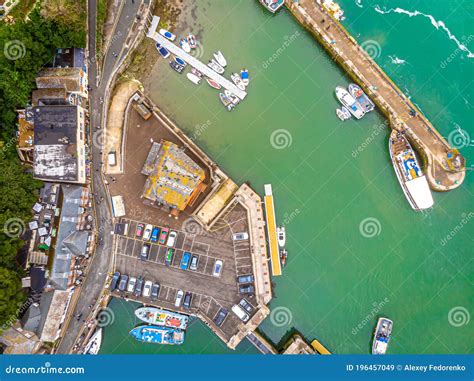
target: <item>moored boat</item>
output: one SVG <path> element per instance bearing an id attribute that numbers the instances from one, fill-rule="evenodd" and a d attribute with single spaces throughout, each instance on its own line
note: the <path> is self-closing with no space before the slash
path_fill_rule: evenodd
<path id="1" fill-rule="evenodd" d="M 345 20 L 344 12 L 337 3 L 332 0 L 317 0 L 317 1 L 329 14 L 333 16 L 336 20 L 341 21 Z"/>
<path id="2" fill-rule="evenodd" d="M 187 38 L 189 45 L 192 49 L 195 49 L 197 46 L 197 42 L 196 38 L 194 34 L 190 33 L 187 37 Z"/>
<path id="3" fill-rule="evenodd" d="M 192 73 L 187 73 L 186 75 L 188 79 L 192 82 L 197 85 L 199 85 L 201 80 L 199 77 Z"/>
<path id="4" fill-rule="evenodd" d="M 221 85 L 212 79 L 210 78 L 206 78 L 207 83 L 212 87 L 219 90 L 220 88 L 221 90 Z"/>
<path id="5" fill-rule="evenodd" d="M 235 107 L 231 100 L 223 93 L 219 93 L 219 97 L 221 101 L 227 109 L 229 111 L 230 111 Z"/>
<path id="6" fill-rule="evenodd" d="M 345 121 L 347 119 L 344 113 L 341 109 L 337 108 L 336 110 L 336 114 L 341 121 Z"/>
<path id="7" fill-rule="evenodd" d="M 84 348 L 83 353 L 84 354 L 86 354 L 97 355 L 100 349 L 102 340 L 102 328 L 99 328 L 92 336 Z"/>
<path id="8" fill-rule="evenodd" d="M 241 99 L 234 94 L 229 90 L 225 89 L 224 92 L 227 98 L 230 99 L 233 104 L 236 105 L 239 103 L 240 103 Z"/>
<path id="9" fill-rule="evenodd" d="M 375 331 L 372 349 L 372 354 L 385 354 L 390 340 L 392 331 L 393 323 L 390 319 L 386 318 L 379 318 Z"/>
<path id="10" fill-rule="evenodd" d="M 159 30 L 159 34 L 160 34 L 166 38 L 171 41 L 174 41 L 176 38 L 176 36 L 167 30 L 165 29 L 161 29 Z"/>
<path id="11" fill-rule="evenodd" d="M 341 104 L 347 108 L 353 116 L 357 118 L 357 119 L 361 119 L 365 114 L 363 110 L 356 100 L 351 96 L 347 90 L 342 87 L 338 86 L 335 90 L 336 97 L 337 97 Z"/>
<path id="12" fill-rule="evenodd" d="M 213 55 L 218 64 L 222 66 L 224 69 L 227 65 L 227 62 L 224 56 L 221 51 L 218 51 L 213 54 Z"/>
<path id="13" fill-rule="evenodd" d="M 155 326 L 153 325 L 147 325 L 141 326 L 135 328 L 130 331 L 130 335 L 139 341 L 149 343 L 160 344 L 175 345 L 179 345 L 183 343 L 185 334 L 181 330 L 172 328 Z"/>
<path id="14" fill-rule="evenodd" d="M 240 90 L 245 91 L 245 86 L 239 75 L 235 73 L 234 72 L 231 76 L 231 79 L 234 83 Z"/>
<path id="15" fill-rule="evenodd" d="M 286 240 L 286 231 L 284 226 L 278 226 L 276 230 L 277 232 L 277 238 L 279 247 L 282 248 L 285 246 Z"/>
<path id="16" fill-rule="evenodd" d="M 287 257 L 288 254 L 286 249 L 284 247 L 280 252 L 280 261 L 282 266 L 284 267 L 286 265 Z"/>
<path id="17" fill-rule="evenodd" d="M 170 61 L 169 63 L 172 69 L 181 74 L 183 72 L 184 68 L 185 67 L 179 64 L 174 61 Z"/>
<path id="18" fill-rule="evenodd" d="M 356 100 L 361 106 L 366 113 L 373 111 L 375 107 L 374 103 L 372 102 L 360 87 L 353 83 L 348 86 L 348 90 L 349 92 Z"/>
<path id="19" fill-rule="evenodd" d="M 187 64 L 184 60 L 177 56 L 174 56 L 174 59 L 177 64 L 183 66 L 184 68 Z"/>
<path id="20" fill-rule="evenodd" d="M 179 42 L 181 47 L 186 53 L 190 53 L 191 51 L 191 47 L 187 39 L 185 38 L 181 38 Z"/>
<path id="21" fill-rule="evenodd" d="M 273 13 L 275 13 L 278 9 L 282 7 L 284 3 L 284 0 L 260 0 L 260 3 L 268 10 Z"/>
<path id="22" fill-rule="evenodd" d="M 153 307 L 139 307 L 135 312 L 135 316 L 141 320 L 149 324 L 162 326 L 166 326 L 171 328 L 186 329 L 187 327 L 189 318 L 185 315 Z"/>
<path id="23" fill-rule="evenodd" d="M 249 77 L 249 73 L 248 69 L 245 68 L 241 70 L 240 75 L 241 79 L 245 86 L 248 86 L 250 78 Z"/>
<path id="24" fill-rule="evenodd" d="M 200 78 L 202 78 L 203 74 L 198 70 L 196 68 L 192 68 L 191 71 L 191 73 Z"/>
<path id="25" fill-rule="evenodd" d="M 345 119 L 350 119 L 352 116 L 348 109 L 344 106 L 343 107 L 342 105 L 341 110 L 343 113 L 345 117 Z"/>
<path id="26" fill-rule="evenodd" d="M 403 133 L 393 129 L 389 139 L 389 149 L 391 160 L 399 182 L 406 197 L 410 205 L 414 210 L 419 211 L 432 207 L 434 203 L 431 192 L 426 178 L 422 172 L 414 151 Z"/>
<path id="27" fill-rule="evenodd" d="M 170 52 L 165 48 L 158 43 L 157 42 L 156 47 L 160 55 L 164 58 L 168 58 L 170 56 Z"/>
<path id="28" fill-rule="evenodd" d="M 219 74 L 225 73 L 224 72 L 224 68 L 215 61 L 215 59 L 212 59 L 207 65 L 213 70 Z"/>

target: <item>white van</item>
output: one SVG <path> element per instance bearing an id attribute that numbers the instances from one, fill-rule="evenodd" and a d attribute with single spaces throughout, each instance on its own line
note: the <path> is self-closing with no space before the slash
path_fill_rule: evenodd
<path id="1" fill-rule="evenodd" d="M 116 161 L 116 153 L 113 151 L 108 153 L 108 162 L 109 166 L 115 166 L 117 164 Z"/>
<path id="2" fill-rule="evenodd" d="M 238 305 L 234 305 L 232 308 L 232 310 L 243 322 L 247 322 L 249 319 L 250 318 L 248 314 Z"/>

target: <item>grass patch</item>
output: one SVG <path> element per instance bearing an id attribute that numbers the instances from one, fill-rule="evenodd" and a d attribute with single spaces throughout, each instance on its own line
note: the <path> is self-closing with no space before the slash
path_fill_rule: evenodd
<path id="1" fill-rule="evenodd" d="M 53 20 L 59 24 L 66 26 L 80 35 L 84 42 L 86 41 L 87 9 L 87 0 L 43 0 L 41 4 L 41 14 L 45 19 Z"/>
<path id="2" fill-rule="evenodd" d="M 34 7 L 36 2 L 36 0 L 21 0 L 9 13 L 9 15 L 13 17 L 16 21 L 16 19 L 24 20 Z"/>

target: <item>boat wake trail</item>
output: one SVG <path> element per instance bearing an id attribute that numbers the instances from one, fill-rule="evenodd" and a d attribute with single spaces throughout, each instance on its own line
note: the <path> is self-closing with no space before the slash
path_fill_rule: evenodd
<path id="1" fill-rule="evenodd" d="M 360 8 L 363 8 L 362 1 L 363 0 L 355 0 L 355 4 Z"/>
<path id="2" fill-rule="evenodd" d="M 406 60 L 400 58 L 396 56 L 389 55 L 388 57 L 390 58 L 392 64 L 399 65 L 403 65 L 407 63 Z"/>
<path id="3" fill-rule="evenodd" d="M 448 29 L 443 21 L 438 21 L 431 15 L 420 12 L 416 10 L 412 12 L 401 8 L 393 8 L 386 10 L 381 9 L 379 5 L 376 5 L 374 8 L 377 13 L 383 14 L 396 13 L 408 15 L 409 17 L 420 16 L 420 15 L 430 20 L 432 25 L 438 30 L 441 29 L 445 31 L 449 38 L 451 40 L 455 42 L 460 50 L 466 52 L 468 58 L 474 58 L 474 53 L 469 50 L 462 42 L 460 42 L 456 36 L 452 34 L 450 30 Z"/>

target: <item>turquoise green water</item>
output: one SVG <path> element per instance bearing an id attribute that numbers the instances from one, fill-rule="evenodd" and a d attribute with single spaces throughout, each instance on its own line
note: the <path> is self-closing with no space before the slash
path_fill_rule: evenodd
<path id="1" fill-rule="evenodd" d="M 196 10 L 197 20 L 188 19 L 187 27 L 199 32 L 201 58 L 206 61 L 217 48 L 223 51 L 229 63 L 228 73 L 248 66 L 252 78 L 246 100 L 231 114 L 223 109 L 216 92 L 205 84 L 196 87 L 184 77 L 168 70 L 166 63 L 158 63 L 145 87 L 152 98 L 237 182 L 248 181 L 262 195 L 265 182 L 273 185 L 279 223 L 286 223 L 289 258 L 283 276 L 274 279 L 274 297 L 270 306 L 278 314 L 264 322 L 260 329 L 277 344 L 290 329 L 297 328 L 307 339 L 317 338 L 335 353 L 368 353 L 377 316 L 387 316 L 395 322 L 389 353 L 473 353 L 472 323 L 462 324 L 474 314 L 472 246 L 474 233 L 473 203 L 474 185 L 470 172 L 461 188 L 445 194 L 434 193 L 435 207 L 426 213 L 415 213 L 409 208 L 392 169 L 387 148 L 388 129 L 377 128 L 385 120 L 375 112 L 360 121 L 339 122 L 334 111 L 338 104 L 333 95 L 334 86 L 348 84 L 348 78 L 284 8 L 273 18 L 254 1 L 216 1 L 213 5 L 203 4 Z M 458 127 L 474 138 L 472 118 L 473 98 L 472 84 L 474 59 L 460 49 L 441 27 L 438 31 L 424 15 L 411 17 L 398 13 L 379 14 L 373 8 L 384 2 L 344 2 L 347 19 L 344 24 L 360 43 L 374 40 L 378 51 L 376 60 L 401 88 L 407 91 L 440 132 L 446 137 Z M 132 326 L 132 306 L 114 301 L 115 323 L 106 328 L 102 353 L 159 353 L 179 351 L 186 353 L 226 353 L 230 352 L 198 321 L 189 329 L 185 345 L 179 348 L 151 347 L 133 342 L 126 334 Z M 468 1 L 427 3 L 406 1 L 390 1 L 391 6 L 433 15 L 435 20 L 442 20 L 454 37 L 470 41 L 473 30 L 467 9 Z M 375 222 L 375 235 L 371 238 L 361 235 L 360 225 L 368 219 Z M 275 141 L 287 147 L 276 150 L 270 138 L 282 128 L 286 139 Z M 470 164 L 474 159 L 473 148 L 468 142 L 460 148 Z M 255 353 L 246 342 L 237 347 L 237 353 Z M 395 64 L 390 57 L 405 60 L 406 64 Z M 474 50 L 474 41 L 465 44 Z M 442 65 L 450 55 L 455 57 Z M 443 242 L 449 234 L 454 238 Z"/>

